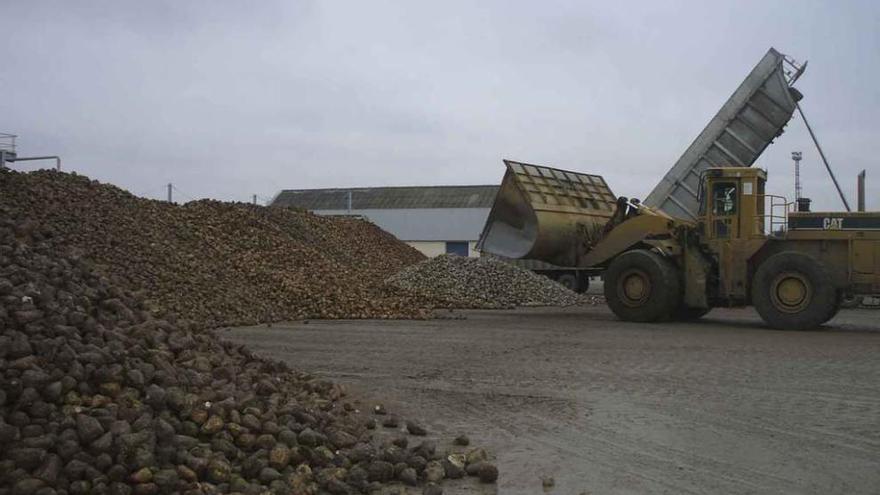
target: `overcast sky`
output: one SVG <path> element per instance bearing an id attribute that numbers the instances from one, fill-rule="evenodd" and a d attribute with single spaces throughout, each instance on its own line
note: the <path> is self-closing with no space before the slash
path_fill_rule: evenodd
<path id="1" fill-rule="evenodd" d="M 880 209 L 878 153 L 880 10 L 877 2 L 723 2 L 451 1 L 75 1 L 3 0 L 0 4 L 0 131 L 19 134 L 20 155 L 60 154 L 67 169 L 122 186 L 139 195 L 161 199 L 168 181 L 188 196 L 247 201 L 254 192 L 267 199 L 283 188 L 498 183 L 503 172 L 502 157 L 604 175 L 616 194 L 645 197 L 771 45 L 810 66 L 796 86 L 804 93 L 803 107 L 852 202 L 857 172 L 868 169 L 868 206 Z M 804 189 L 818 210 L 842 208 L 802 122 L 797 117 L 758 162 L 770 171 L 771 191 L 793 196 L 791 150 L 803 150 Z"/>

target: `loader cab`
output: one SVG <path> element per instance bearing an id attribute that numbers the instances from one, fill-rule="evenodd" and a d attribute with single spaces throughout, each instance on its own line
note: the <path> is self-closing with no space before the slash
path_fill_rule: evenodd
<path id="1" fill-rule="evenodd" d="M 704 174 L 700 192 L 700 222 L 703 234 L 707 239 L 720 241 L 764 236 L 764 191 L 767 173 L 758 168 L 732 167 L 709 168 Z"/>

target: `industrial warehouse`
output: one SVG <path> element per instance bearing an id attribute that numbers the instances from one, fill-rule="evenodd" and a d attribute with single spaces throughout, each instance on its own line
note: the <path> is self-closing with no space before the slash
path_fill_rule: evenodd
<path id="1" fill-rule="evenodd" d="M 697 493 L 722 494 L 875 494 L 880 483 L 880 237 L 874 144 L 880 125 L 880 90 L 872 83 L 880 58 L 875 26 L 880 7 L 869 3 L 790 5 L 786 3 L 580 3 L 258 2 L 245 8 L 229 2 L 34 2 L 0 4 L 12 45 L 4 53 L 5 94 L 0 131 L 0 495 L 521 495 Z"/>
<path id="2" fill-rule="evenodd" d="M 469 186 L 380 187 L 368 188 L 293 190 L 282 190 L 271 202 L 271 206 L 294 207 L 311 211 L 321 215 L 339 215 L 363 217 L 428 256 L 436 256 L 443 253 L 464 256 L 479 256 L 476 245 L 495 198 L 498 189 L 497 185 L 474 185 Z"/>

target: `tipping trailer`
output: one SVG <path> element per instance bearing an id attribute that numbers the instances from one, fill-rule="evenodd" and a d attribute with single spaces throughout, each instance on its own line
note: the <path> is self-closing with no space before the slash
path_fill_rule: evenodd
<path id="1" fill-rule="evenodd" d="M 790 86 L 804 70 L 799 66 L 786 75 L 782 64 L 790 62 L 772 49 L 744 83 L 722 109 L 649 197 L 651 205 L 624 197 L 616 198 L 601 176 L 505 160 L 506 171 L 477 248 L 511 258 L 533 258 L 559 265 L 603 270 L 605 298 L 611 309 L 620 319 L 643 322 L 699 318 L 715 307 L 754 306 L 770 327 L 803 330 L 821 325 L 836 314 L 843 298 L 880 293 L 880 213 L 794 212 L 786 198 L 765 194 L 766 171 L 748 167 L 787 124 L 799 95 Z M 733 149 L 725 139 L 745 139 L 736 127 L 761 123 L 744 124 L 752 111 L 769 114 L 771 106 L 777 110 L 776 119 L 764 122 L 766 132 L 752 136 L 751 154 L 716 158 L 722 166 L 706 158 L 721 150 Z M 786 86 L 776 88 L 780 101 L 765 100 L 768 82 L 779 85 L 781 76 Z M 769 56 L 774 65 L 772 71 L 760 70 Z"/>

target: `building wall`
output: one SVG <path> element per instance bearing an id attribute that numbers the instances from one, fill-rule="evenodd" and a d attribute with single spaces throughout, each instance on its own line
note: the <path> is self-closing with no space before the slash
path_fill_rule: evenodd
<path id="1" fill-rule="evenodd" d="M 404 241 L 409 245 L 415 248 L 427 256 L 432 257 L 446 253 L 446 241 Z M 476 241 L 468 241 L 469 249 L 469 257 L 478 257 L 480 253 L 476 251 Z"/>
<path id="2" fill-rule="evenodd" d="M 428 257 L 433 257 L 445 253 L 445 242 L 439 241 L 404 241 L 409 245 L 415 248 Z"/>
<path id="3" fill-rule="evenodd" d="M 398 238 L 405 241 L 469 241 L 476 242 L 479 238 L 490 209 L 486 208 L 417 208 L 413 209 L 391 209 L 335 210 L 314 210 L 316 214 L 335 215 L 361 215 Z"/>
<path id="4" fill-rule="evenodd" d="M 473 241 L 469 242 L 469 256 L 472 257 L 479 257 L 480 255 L 476 248 L 477 241 Z"/>
<path id="5" fill-rule="evenodd" d="M 476 245 L 490 210 L 489 208 L 416 208 L 414 209 L 386 209 L 314 210 L 314 213 L 324 215 L 360 215 L 417 249 L 427 256 L 431 257 L 446 253 L 446 242 L 467 242 L 469 257 L 477 257 Z"/>

